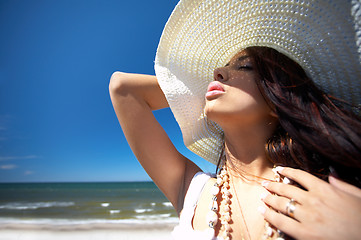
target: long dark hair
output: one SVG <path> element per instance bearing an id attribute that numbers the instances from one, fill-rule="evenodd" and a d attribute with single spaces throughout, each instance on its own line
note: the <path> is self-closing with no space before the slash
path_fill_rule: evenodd
<path id="1" fill-rule="evenodd" d="M 279 119 L 279 126 L 267 143 L 266 150 L 269 159 L 276 164 L 302 169 L 322 178 L 326 179 L 329 174 L 337 174 L 341 179 L 361 187 L 361 118 L 353 113 L 347 104 L 328 95 L 318 88 L 299 65 L 286 56 L 273 49 L 265 47 L 252 47 L 245 50 L 253 58 L 255 71 L 260 75 L 256 82 L 263 96 L 277 115 Z"/>

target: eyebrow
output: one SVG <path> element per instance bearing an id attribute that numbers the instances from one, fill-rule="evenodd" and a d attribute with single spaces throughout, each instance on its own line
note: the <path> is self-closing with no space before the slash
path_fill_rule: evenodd
<path id="1" fill-rule="evenodd" d="M 237 60 L 238 61 L 242 61 L 248 58 L 250 58 L 250 56 L 248 55 L 242 55 L 244 56 L 240 56 Z"/>
<path id="2" fill-rule="evenodd" d="M 248 55 L 244 55 L 239 57 L 238 57 L 236 61 L 242 61 L 251 57 Z M 224 66 L 229 66 L 230 64 L 230 62 L 229 62 Z"/>

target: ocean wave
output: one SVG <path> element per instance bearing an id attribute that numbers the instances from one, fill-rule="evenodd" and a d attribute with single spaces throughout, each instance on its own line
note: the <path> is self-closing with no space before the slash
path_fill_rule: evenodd
<path id="1" fill-rule="evenodd" d="M 9 203 L 2 205 L 0 205 L 0 209 L 17 210 L 33 210 L 41 208 L 61 207 L 68 207 L 73 206 L 76 204 L 73 202 L 36 202 L 30 203 L 12 202 L 14 203 Z"/>
<path id="2" fill-rule="evenodd" d="M 161 204 L 167 207 L 172 207 L 174 206 L 170 203 L 172 202 L 164 202 Z"/>
<path id="3" fill-rule="evenodd" d="M 107 207 L 111 204 L 109 203 L 101 203 L 101 206 L 103 207 Z"/>
<path id="4" fill-rule="evenodd" d="M 109 210 L 110 214 L 117 214 L 121 212 L 121 210 Z"/>
<path id="5" fill-rule="evenodd" d="M 149 219 L 155 220 L 159 220 L 168 218 L 172 215 L 170 214 L 156 214 L 152 215 L 137 215 L 136 218 L 139 219 L 144 219 L 151 220 Z"/>
<path id="6" fill-rule="evenodd" d="M 134 211 L 137 213 L 142 213 L 149 212 L 153 211 L 153 209 L 135 209 Z"/>

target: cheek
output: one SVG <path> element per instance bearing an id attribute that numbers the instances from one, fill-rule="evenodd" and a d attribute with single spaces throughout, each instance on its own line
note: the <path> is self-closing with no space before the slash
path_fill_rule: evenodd
<path id="1" fill-rule="evenodd" d="M 222 122 L 225 120 L 229 121 L 231 119 L 242 122 L 258 122 L 263 119 L 269 116 L 271 112 L 271 110 L 268 105 L 259 91 L 257 86 L 254 82 L 252 78 L 247 79 L 237 79 L 237 82 L 233 81 L 231 86 L 230 84 L 226 90 L 226 93 L 218 98 L 210 101 L 206 101 L 205 109 L 205 113 L 208 118 L 218 123 Z"/>
<path id="2" fill-rule="evenodd" d="M 241 94 L 243 95 L 238 94 L 238 97 L 233 99 L 233 104 L 228 107 L 231 107 L 237 112 L 249 111 L 250 112 L 258 111 L 265 108 L 262 100 L 257 97 L 247 94 Z"/>
<path id="3" fill-rule="evenodd" d="M 233 99 L 241 104 L 246 106 L 250 106 L 263 109 L 265 108 L 269 109 L 268 105 L 260 92 L 257 85 L 255 84 L 254 77 L 252 78 L 245 79 L 237 86 L 235 86 L 235 88 L 232 95 L 233 95 Z"/>
<path id="4" fill-rule="evenodd" d="M 258 119 L 262 119 L 269 115 L 270 110 L 265 102 L 261 96 L 254 96 L 248 93 L 236 91 L 214 101 L 207 101 L 205 107 L 205 111 L 204 111 L 208 118 L 220 124 L 222 122 L 226 120 L 228 121 L 232 119 L 237 121 L 244 122 L 253 121 L 258 122 L 257 118 Z"/>
<path id="5" fill-rule="evenodd" d="M 229 106 L 229 111 L 233 112 L 240 117 L 251 118 L 263 118 L 269 115 L 271 111 L 268 105 L 259 91 L 257 87 L 251 89 L 247 89 L 250 91 L 242 91 L 244 90 L 235 91 L 232 97 L 233 101 Z"/>

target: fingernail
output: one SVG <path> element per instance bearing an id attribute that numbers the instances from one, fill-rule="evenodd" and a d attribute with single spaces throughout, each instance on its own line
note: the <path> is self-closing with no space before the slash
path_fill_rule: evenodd
<path id="1" fill-rule="evenodd" d="M 283 178 L 283 183 L 286 184 L 290 184 L 291 182 L 291 180 L 286 177 Z"/>
<path id="2" fill-rule="evenodd" d="M 334 167 L 331 166 L 329 167 L 330 175 L 336 178 L 339 178 L 339 176 Z"/>
<path id="3" fill-rule="evenodd" d="M 265 180 L 264 181 L 263 180 L 261 184 L 263 187 L 267 187 L 269 185 L 269 181 Z"/>
<path id="4" fill-rule="evenodd" d="M 263 200 L 270 194 L 266 192 L 262 192 L 260 196 L 261 200 Z"/>
<path id="5" fill-rule="evenodd" d="M 276 172 L 281 173 L 283 171 L 284 167 L 280 166 L 278 166 L 275 168 Z"/>
<path id="6" fill-rule="evenodd" d="M 258 210 L 263 216 L 265 214 L 266 208 L 263 206 L 260 206 L 259 205 Z"/>

